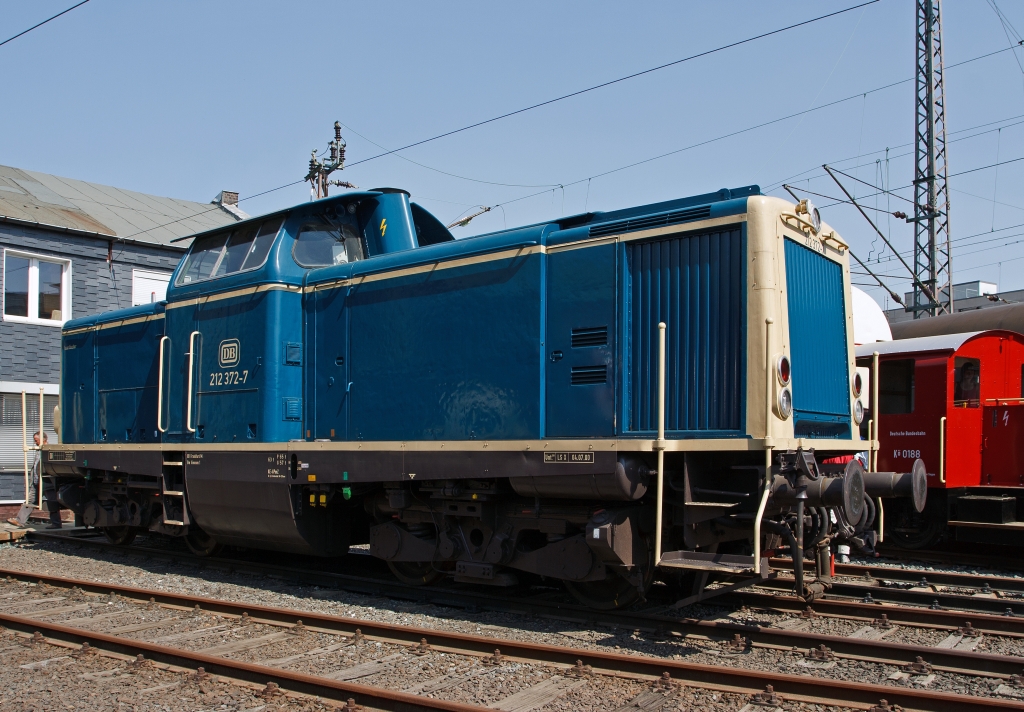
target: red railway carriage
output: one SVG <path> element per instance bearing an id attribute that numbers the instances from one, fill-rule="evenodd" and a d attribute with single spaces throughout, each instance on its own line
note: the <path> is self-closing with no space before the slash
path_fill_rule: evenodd
<path id="1" fill-rule="evenodd" d="M 929 498 L 925 511 L 920 514 L 895 501 L 886 516 L 886 533 L 895 543 L 913 548 L 931 545 L 949 529 L 959 541 L 1018 543 L 1024 540 L 1024 367 L 1024 336 L 1013 331 L 993 330 L 967 333 L 938 335 L 864 345 L 857 348 L 858 366 L 871 369 L 874 351 L 879 353 L 878 407 L 871 402 L 864 423 L 875 420 L 879 437 L 877 470 L 905 471 L 919 457 L 928 465 Z"/>

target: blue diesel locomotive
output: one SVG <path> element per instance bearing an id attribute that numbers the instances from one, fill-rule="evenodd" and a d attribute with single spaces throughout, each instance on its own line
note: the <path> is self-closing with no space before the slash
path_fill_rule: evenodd
<path id="1" fill-rule="evenodd" d="M 858 465 L 827 462 L 869 448 L 860 433 L 862 385 L 855 372 L 847 246 L 810 206 L 768 197 L 752 186 L 611 212 L 588 213 L 459 240 L 405 191 L 385 188 L 337 195 L 198 235 L 172 277 L 166 301 L 67 322 L 64 328 L 59 443 L 44 450 L 45 473 L 55 479 L 61 503 L 116 542 L 129 542 L 140 530 L 184 537 L 194 552 L 210 553 L 225 544 L 335 557 L 363 542 L 404 581 L 427 583 L 449 574 L 462 581 L 508 586 L 524 573 L 562 580 L 578 599 L 600 608 L 624 605 L 641 597 L 656 573 L 707 572 L 750 581 L 768 576 L 765 543 L 770 537 L 795 556 L 798 592 L 809 599 L 827 589 L 829 542 L 840 536 L 863 542 L 871 523 L 864 495 L 876 484 Z M 817 563 L 814 580 L 801 569 L 805 548 Z"/>

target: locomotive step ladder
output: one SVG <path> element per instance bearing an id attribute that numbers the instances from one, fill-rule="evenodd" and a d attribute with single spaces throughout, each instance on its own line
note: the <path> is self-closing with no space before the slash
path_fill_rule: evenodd
<path id="1" fill-rule="evenodd" d="M 161 496 L 164 524 L 184 526 L 190 524 L 185 499 L 184 468 L 183 452 L 164 452 L 163 456 L 161 485 L 162 489 Z"/>

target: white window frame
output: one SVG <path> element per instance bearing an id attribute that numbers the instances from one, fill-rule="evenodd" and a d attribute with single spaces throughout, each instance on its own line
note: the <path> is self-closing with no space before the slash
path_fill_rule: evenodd
<path id="1" fill-rule="evenodd" d="M 139 278 L 155 280 L 160 279 L 164 280 L 165 290 L 165 295 L 164 299 L 156 300 L 157 302 L 166 300 L 166 288 L 170 286 L 170 279 L 173 275 L 173 272 L 168 272 L 133 268 L 132 275 L 132 282 L 133 306 L 141 306 L 152 302 L 142 302 L 139 304 L 134 304 L 135 298 L 136 283 Z"/>
<path id="2" fill-rule="evenodd" d="M 62 327 L 64 323 L 72 318 L 71 311 L 72 300 L 71 289 L 71 260 L 56 258 L 49 256 L 9 249 L 4 249 L 3 260 L 4 277 L 3 290 L 3 320 L 14 323 L 24 323 L 49 326 Z M 28 317 L 6 314 L 6 284 L 7 280 L 6 261 L 8 256 L 29 260 L 28 291 Z M 62 318 L 58 320 L 41 318 L 31 315 L 38 314 L 39 300 L 39 262 L 55 263 L 62 266 L 61 287 L 61 310 Z"/>

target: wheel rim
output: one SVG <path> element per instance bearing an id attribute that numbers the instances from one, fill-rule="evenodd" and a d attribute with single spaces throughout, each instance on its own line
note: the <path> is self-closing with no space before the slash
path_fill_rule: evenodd
<path id="1" fill-rule="evenodd" d="M 112 527 L 104 528 L 103 533 L 113 545 L 126 545 L 132 542 L 136 535 L 136 531 L 127 526 L 121 527 Z"/>
<path id="2" fill-rule="evenodd" d="M 646 594 L 653 582 L 654 574 L 653 548 L 650 537 L 644 537 L 647 555 L 646 565 L 643 572 L 641 589 L 614 570 L 609 570 L 607 577 L 603 581 L 585 582 L 564 581 L 565 587 L 576 599 L 585 605 L 600 610 L 612 610 L 626 607 L 640 600 L 642 594 Z"/>
<path id="3" fill-rule="evenodd" d="M 431 562 L 396 562 L 388 561 L 387 565 L 394 575 L 403 583 L 411 585 L 428 585 L 437 582 L 444 576 L 444 572 L 435 569 Z"/>
<path id="4" fill-rule="evenodd" d="M 899 500 L 891 527 L 887 526 L 886 533 L 897 546 L 907 549 L 920 549 L 929 547 L 938 542 L 945 530 L 946 518 L 940 506 L 943 502 L 937 498 L 927 500 L 924 511 L 920 513 L 916 512 L 908 500 Z"/>
<path id="5" fill-rule="evenodd" d="M 210 556 L 219 552 L 223 548 L 212 536 L 201 530 L 192 529 L 186 536 L 185 539 L 186 544 L 191 551 L 198 556 Z"/>

